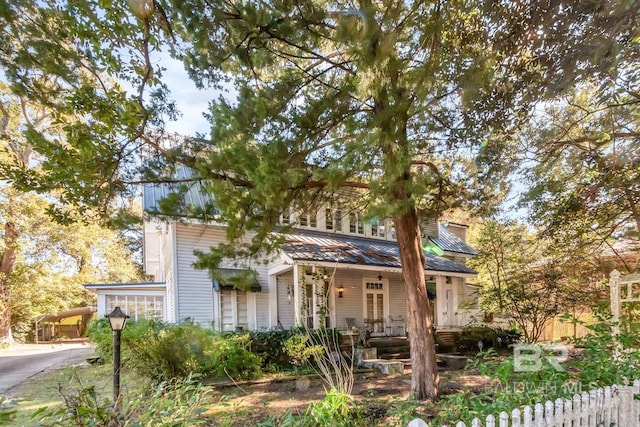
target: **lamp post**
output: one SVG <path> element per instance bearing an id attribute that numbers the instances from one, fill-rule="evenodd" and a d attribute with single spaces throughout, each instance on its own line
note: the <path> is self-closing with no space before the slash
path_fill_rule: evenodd
<path id="1" fill-rule="evenodd" d="M 113 394 L 114 408 L 117 407 L 120 395 L 120 354 L 121 332 L 124 328 L 127 320 L 130 316 L 123 312 L 119 307 L 115 307 L 113 311 L 106 315 L 109 321 L 113 334 Z"/>

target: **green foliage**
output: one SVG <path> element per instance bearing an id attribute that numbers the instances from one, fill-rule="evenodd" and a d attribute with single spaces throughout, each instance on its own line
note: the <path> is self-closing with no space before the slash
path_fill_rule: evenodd
<path id="1" fill-rule="evenodd" d="M 482 419 L 489 414 L 496 415 L 503 411 L 509 411 L 514 408 L 538 403 L 564 396 L 574 390 L 574 384 L 570 381 L 570 374 L 566 371 L 557 371 L 551 364 L 543 363 L 540 369 L 533 372 L 516 372 L 513 357 L 502 358 L 492 349 L 490 349 L 468 363 L 467 368 L 477 370 L 482 375 L 486 375 L 495 380 L 483 390 L 477 391 L 464 390 L 458 393 L 444 396 L 438 406 L 439 410 L 433 425 L 452 424 L 460 420 L 467 422 L 475 417 Z"/>
<path id="2" fill-rule="evenodd" d="M 289 357 L 290 357 L 291 363 L 297 366 L 302 366 L 313 361 L 315 357 L 320 357 L 324 350 L 321 346 L 312 344 L 313 342 L 307 334 L 296 334 L 287 339 L 284 343 L 284 350 Z"/>
<path id="3" fill-rule="evenodd" d="M 10 422 L 14 418 L 17 411 L 16 406 L 16 402 L 13 400 L 0 395 L 0 424 Z"/>
<path id="4" fill-rule="evenodd" d="M 249 332 L 250 340 L 250 351 L 260 357 L 262 361 L 262 367 L 272 370 L 286 370 L 292 368 L 292 361 L 290 355 L 285 348 L 285 344 L 294 337 L 302 334 L 301 330 L 293 328 L 284 330 L 254 331 Z"/>
<path id="5" fill-rule="evenodd" d="M 353 397 L 348 394 L 339 392 L 334 389 L 330 389 L 321 401 L 311 404 L 307 409 L 301 421 L 301 426 L 342 426 L 346 427 L 356 425 L 362 423 L 362 408 L 358 406 Z"/>
<path id="6" fill-rule="evenodd" d="M 187 378 L 195 374 L 206 377 L 211 376 L 218 377 L 229 376 L 235 379 L 243 379 L 254 378 L 260 374 L 261 358 L 249 351 L 249 334 L 224 336 L 214 331 L 202 328 L 189 322 L 176 325 L 170 325 L 151 320 L 130 321 L 122 334 L 121 356 L 125 367 L 157 382 L 181 378 Z M 111 357 L 112 336 L 108 323 L 104 319 L 92 324 L 89 329 L 89 336 L 96 346 L 98 354 L 107 359 Z"/>
<path id="7" fill-rule="evenodd" d="M 395 399 L 388 408 L 386 413 L 389 420 L 390 425 L 406 426 L 411 421 L 416 418 L 426 419 L 428 415 L 426 409 L 425 402 L 421 402 L 414 399 L 411 395 L 408 400 Z"/>
<path id="8" fill-rule="evenodd" d="M 540 369 L 516 373 L 513 356 L 503 358 L 493 349 L 486 350 L 468 363 L 467 368 L 488 376 L 494 381 L 480 391 L 465 390 L 459 393 L 444 396 L 438 405 L 439 409 L 435 424 L 453 424 L 459 420 L 467 422 L 475 417 L 483 418 L 490 413 L 496 415 L 503 411 L 552 400 L 561 397 L 565 398 L 598 387 L 629 383 L 636 379 L 640 365 L 640 353 L 637 349 L 639 344 L 640 323 L 623 320 L 618 326 L 621 332 L 615 335 L 614 325 L 605 311 L 597 313 L 599 323 L 588 326 L 592 333 L 576 341 L 577 347 L 571 359 L 561 364 L 563 370 L 556 370 L 544 357 L 553 355 L 553 349 L 544 350 L 540 357 Z"/>
<path id="9" fill-rule="evenodd" d="M 589 306 L 602 289 L 590 274 L 594 271 L 586 261 L 549 238 L 533 233 L 522 224 L 514 221 L 488 220 L 483 224 L 474 243 L 479 255 L 470 262 L 479 272 L 478 282 L 482 285 L 481 292 L 482 305 L 491 311 L 508 313 L 522 332 L 524 342 L 536 342 L 541 335 L 548 321 L 566 311 L 570 311 Z"/>
<path id="10" fill-rule="evenodd" d="M 512 329 L 507 330 L 500 328 L 493 328 L 486 326 L 473 326 L 471 327 L 465 327 L 461 333 L 457 341 L 458 350 L 474 352 L 479 350 L 478 343 L 481 340 L 483 344 L 483 349 L 494 348 L 505 349 L 509 348 L 514 344 L 520 341 L 522 335 L 519 331 Z"/>
<path id="11" fill-rule="evenodd" d="M 579 372 L 578 377 L 581 381 L 595 387 L 605 386 L 613 384 L 627 384 L 638 378 L 638 371 L 640 367 L 640 351 L 636 350 L 640 347 L 640 323 L 623 321 L 616 325 L 612 322 L 606 312 L 597 312 L 596 316 L 600 322 L 587 326 L 592 332 L 584 337 L 575 340 L 576 344 L 584 349 L 576 368 Z M 617 335 L 613 327 L 617 325 L 620 331 Z"/>
<path id="12" fill-rule="evenodd" d="M 64 404 L 57 407 L 44 407 L 33 413 L 32 417 L 40 426 L 77 426 L 86 427 L 95 426 L 124 427 L 163 426 L 169 427 L 177 426 L 198 425 L 204 422 L 200 416 L 206 409 L 208 403 L 207 390 L 190 379 L 164 382 L 150 388 L 145 388 L 135 395 L 124 393 L 121 397 L 122 402 L 116 410 L 110 400 L 99 396 L 93 386 L 85 386 L 76 378 L 75 387 L 70 389 L 61 387 L 60 391 L 64 399 Z"/>

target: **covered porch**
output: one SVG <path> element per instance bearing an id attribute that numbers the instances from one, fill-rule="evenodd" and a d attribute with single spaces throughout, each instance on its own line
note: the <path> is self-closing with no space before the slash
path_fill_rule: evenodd
<path id="1" fill-rule="evenodd" d="M 340 236 L 330 238 L 301 235 L 289 236 L 281 255 L 268 269 L 271 324 L 283 328 L 302 326 L 315 329 L 323 326 L 342 330 L 346 334 L 358 330 L 369 330 L 372 336 L 406 336 L 407 330 L 406 298 L 396 244 L 391 242 L 347 238 Z M 479 314 L 477 289 L 467 284 L 467 280 L 476 276 L 476 272 L 462 264 L 434 254 L 425 254 L 426 260 L 425 269 L 426 283 L 429 299 L 434 308 L 434 320 L 437 330 L 459 330 Z"/>

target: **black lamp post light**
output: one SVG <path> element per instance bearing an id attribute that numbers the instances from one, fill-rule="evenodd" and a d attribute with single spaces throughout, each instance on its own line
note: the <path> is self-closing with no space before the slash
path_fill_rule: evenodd
<path id="1" fill-rule="evenodd" d="M 109 321 L 113 334 L 113 395 L 114 407 L 117 407 L 120 395 L 120 354 L 121 332 L 124 328 L 127 320 L 130 316 L 123 312 L 119 307 L 115 307 L 113 311 L 106 315 Z"/>

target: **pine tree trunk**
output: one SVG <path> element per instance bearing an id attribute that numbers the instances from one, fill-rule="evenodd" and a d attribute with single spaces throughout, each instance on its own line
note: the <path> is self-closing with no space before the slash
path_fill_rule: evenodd
<path id="1" fill-rule="evenodd" d="M 413 208 L 400 217 L 394 219 L 406 297 L 408 321 L 408 334 L 410 346 L 412 373 L 411 388 L 417 400 L 434 400 L 438 398 L 439 376 L 436 361 L 434 334 L 432 319 L 433 308 L 427 296 L 425 281 L 425 259 L 423 253 L 417 211 Z"/>
<path id="2" fill-rule="evenodd" d="M 5 225 L 4 242 L 5 240 L 5 250 L 0 260 L 0 342 L 12 342 L 11 323 L 10 288 L 10 280 L 16 260 L 17 234 L 16 225 L 12 222 L 8 221 Z"/>

